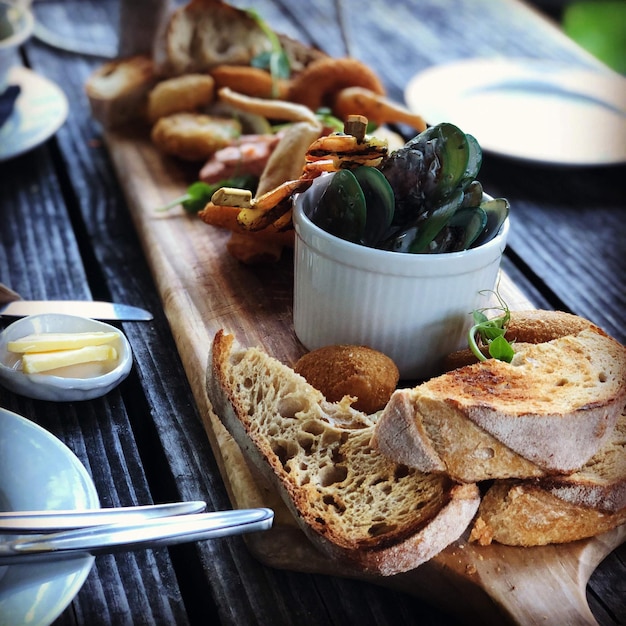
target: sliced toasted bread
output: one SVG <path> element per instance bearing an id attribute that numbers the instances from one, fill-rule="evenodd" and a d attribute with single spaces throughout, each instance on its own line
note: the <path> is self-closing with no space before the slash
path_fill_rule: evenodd
<path id="1" fill-rule="evenodd" d="M 271 50 L 271 43 L 257 22 L 245 11 L 229 5 L 219 0 L 192 0 L 171 12 L 161 35 L 157 39 L 154 48 L 154 59 L 159 75 L 172 76 L 188 73 L 205 72 L 221 64 L 249 65 L 252 58 L 263 52 Z"/>
<path id="2" fill-rule="evenodd" d="M 599 331 L 599 327 L 583 317 L 561 311 L 539 310 L 510 311 L 510 320 L 504 337 L 510 342 L 535 344 L 549 341 L 569 335 L 576 334 L 585 329 L 592 328 Z M 443 362 L 443 370 L 448 371 L 477 362 L 477 358 L 470 349 L 466 348 L 448 355 Z"/>
<path id="3" fill-rule="evenodd" d="M 510 545 L 532 546 L 568 542 L 600 534 L 626 522 L 626 413 L 619 418 L 610 441 L 579 471 L 571 475 L 531 481 L 496 481 L 488 490 L 481 503 L 478 516 L 473 526 L 470 540 L 486 545 L 494 541 Z"/>
<path id="4" fill-rule="evenodd" d="M 89 101 L 93 116 L 107 129 L 145 119 L 148 94 L 157 81 L 154 71 L 152 60 L 146 56 L 139 55 L 112 61 L 97 69 L 88 79 L 85 85 L 85 91 Z"/>
<path id="5" fill-rule="evenodd" d="M 233 350 L 234 337 L 220 331 L 215 335 L 207 374 L 207 392 L 216 413 L 252 463 L 278 490 L 305 533 L 318 548 L 357 570 L 389 576 L 412 569 L 434 556 L 462 534 L 475 514 L 479 503 L 479 491 L 474 484 L 458 485 L 443 475 L 428 475 L 389 460 L 370 446 L 373 429 L 373 419 L 349 406 L 349 401 L 332 403 L 291 369 L 256 348 Z"/>
<path id="6" fill-rule="evenodd" d="M 556 543 L 564 543 L 598 535 L 626 523 L 626 508 L 612 513 L 608 513 L 563 501 L 544 489 L 532 483 L 512 481 L 496 481 L 483 497 L 478 514 L 470 535 L 470 541 L 488 546 L 492 541 L 507 545 L 528 547 Z"/>
<path id="7" fill-rule="evenodd" d="M 595 509 L 605 512 L 613 513 L 626 508 L 626 412 L 619 418 L 609 442 L 586 464 L 578 471 L 568 476 L 556 476 L 537 481 L 538 486 L 548 491 L 560 499 L 573 504 Z"/>
<path id="8" fill-rule="evenodd" d="M 410 390 L 396 390 L 376 426 L 373 444 L 392 459 L 426 471 L 441 471 L 458 480 L 472 482 L 496 478 L 523 478 L 572 473 L 587 463 L 607 442 L 626 403 L 626 349 L 599 329 L 590 328 L 545 343 L 516 345 L 516 354 L 511 364 L 493 359 L 463 367 L 428 381 Z"/>

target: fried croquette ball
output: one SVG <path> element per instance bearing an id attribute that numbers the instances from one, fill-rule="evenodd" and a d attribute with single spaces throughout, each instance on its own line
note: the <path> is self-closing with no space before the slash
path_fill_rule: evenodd
<path id="1" fill-rule="evenodd" d="M 330 402 L 339 402 L 345 395 L 357 398 L 352 407 L 369 415 L 384 408 L 397 385 L 399 378 L 398 368 L 390 358 L 381 352 L 365 346 L 343 345 L 331 345 L 314 350 L 302 356 L 294 366 L 294 370 L 305 378 L 309 384 L 321 391 Z"/>
<path id="2" fill-rule="evenodd" d="M 202 161 L 207 159 L 218 150 L 228 145 L 241 134 L 241 125 L 238 120 L 192 113 L 178 113 L 158 119 L 152 130 L 151 138 L 155 146 L 163 153 L 189 161 Z"/>
<path id="3" fill-rule="evenodd" d="M 288 97 L 290 101 L 305 105 L 314 111 L 324 106 L 331 106 L 338 92 L 345 88 L 354 86 L 363 87 L 377 94 L 385 95 L 385 88 L 377 76 L 367 65 L 353 58 L 324 58 L 314 61 L 309 65 L 291 81 Z"/>
<path id="4" fill-rule="evenodd" d="M 212 103 L 215 96 L 215 80 L 208 74 L 188 74 L 159 82 L 150 92 L 148 96 L 147 113 L 150 122 L 155 123 L 159 118 L 182 112 L 193 112 Z"/>

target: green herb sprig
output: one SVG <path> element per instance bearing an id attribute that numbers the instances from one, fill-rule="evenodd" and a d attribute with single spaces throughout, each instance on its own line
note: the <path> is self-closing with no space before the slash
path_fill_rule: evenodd
<path id="1" fill-rule="evenodd" d="M 261 17 L 257 11 L 253 9 L 247 9 L 246 12 L 258 25 L 267 37 L 270 43 L 271 47 L 270 51 L 260 53 L 251 60 L 251 66 L 268 70 L 272 78 L 272 96 L 276 98 L 279 95 L 278 84 L 279 79 L 289 79 L 291 72 L 291 66 L 287 55 L 276 34 Z"/>
<path id="2" fill-rule="evenodd" d="M 335 132 L 343 132 L 344 126 L 344 122 L 335 116 L 333 114 L 330 108 L 326 107 L 319 107 L 315 113 L 319 121 L 325 126 L 331 128 Z"/>
<path id="3" fill-rule="evenodd" d="M 490 357 L 509 363 L 511 362 L 515 353 L 510 342 L 505 339 L 505 335 L 510 319 L 510 310 L 498 292 L 493 292 L 500 303 L 500 307 L 488 307 L 472 311 L 474 322 L 468 333 L 468 340 L 469 346 L 474 355 L 481 361 L 488 360 L 481 349 L 481 345 L 487 346 Z M 504 312 L 500 316 L 489 319 L 484 312 L 494 309 Z"/>
<path id="4" fill-rule="evenodd" d="M 192 213 L 196 213 L 203 209 L 211 199 L 215 191 L 223 187 L 233 187 L 243 189 L 248 189 L 254 193 L 258 180 L 255 176 L 246 175 L 244 176 L 236 176 L 211 184 L 200 181 L 195 182 L 188 187 L 185 194 L 173 200 L 166 205 L 157 209 L 157 211 L 167 211 L 179 205 L 187 212 Z"/>

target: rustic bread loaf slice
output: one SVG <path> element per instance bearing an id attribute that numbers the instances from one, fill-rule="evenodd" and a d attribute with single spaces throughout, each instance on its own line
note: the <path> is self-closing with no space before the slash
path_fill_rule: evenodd
<path id="1" fill-rule="evenodd" d="M 373 444 L 392 459 L 424 471 L 438 471 L 447 473 L 456 480 L 472 482 L 496 478 L 523 478 L 572 473 L 582 467 L 607 442 L 626 403 L 626 349 L 599 329 L 590 328 L 541 344 L 516 344 L 516 354 L 511 364 L 493 359 L 463 367 L 428 381 L 410 390 L 396 390 L 376 426 Z"/>
<path id="2" fill-rule="evenodd" d="M 139 55 L 131 57 L 112 61 L 97 69 L 88 79 L 85 84 L 85 91 L 89 101 L 93 117 L 101 123 L 107 129 L 145 119 L 148 95 L 156 82 L 152 60 L 146 56 Z"/>
<path id="3" fill-rule="evenodd" d="M 172 10 L 153 43 L 153 57 L 158 74 L 163 77 L 198 72 L 206 72 L 218 66 L 250 66 L 252 60 L 260 54 L 272 52 L 272 43 L 260 24 L 247 11 L 218 0 L 193 0 Z M 292 75 L 297 74 L 314 61 L 329 56 L 320 49 L 303 43 L 281 33 L 275 33 L 288 60 Z"/>
<path id="4" fill-rule="evenodd" d="M 188 73 L 205 72 L 216 66 L 224 64 L 249 65 L 252 58 L 263 52 L 271 51 L 271 43 L 257 22 L 245 11 L 229 5 L 219 0 L 192 0 L 184 5 L 175 9 L 168 18 L 162 33 L 156 39 L 153 52 L 153 56 L 158 73 L 163 76 L 173 76 Z"/>
<path id="5" fill-rule="evenodd" d="M 510 320 L 505 333 L 505 338 L 510 342 L 535 344 L 549 341 L 569 335 L 576 334 L 585 329 L 601 329 L 583 317 L 561 311 L 535 309 L 530 310 L 510 311 Z M 478 361 L 471 349 L 467 348 L 448 355 L 443 362 L 443 371 L 448 371 L 474 363 Z M 484 348 L 486 356 L 488 348 Z"/>
<path id="6" fill-rule="evenodd" d="M 595 509 L 605 512 L 613 513 L 626 508 L 626 413 L 623 413 L 619 418 L 609 441 L 588 463 L 575 473 L 565 476 L 555 476 L 537 481 L 538 486 L 548 491 L 560 499 L 570 503 Z"/>
<path id="7" fill-rule="evenodd" d="M 477 517 L 470 535 L 470 541 L 488 546 L 492 541 L 507 545 L 528 547 L 556 543 L 565 543 L 598 535 L 626 523 L 626 508 L 609 513 L 563 501 L 551 493 L 533 483 L 512 481 L 496 481 L 483 496 Z"/>
<path id="8" fill-rule="evenodd" d="M 619 418 L 610 441 L 579 471 L 570 475 L 530 481 L 496 481 L 488 490 L 481 503 L 478 516 L 473 526 L 469 540 L 485 545 L 494 541 L 510 545 L 529 546 L 568 542 L 600 534 L 626 522 L 626 412 Z"/>
<path id="9" fill-rule="evenodd" d="M 370 446 L 374 419 L 351 408 L 348 400 L 333 404 L 291 369 L 256 348 L 233 350 L 234 337 L 220 331 L 215 335 L 207 374 L 207 391 L 214 410 L 255 467 L 277 488 L 304 532 L 319 549 L 357 570 L 384 575 L 391 575 L 412 569 L 434 556 L 461 535 L 471 522 L 479 503 L 478 487 L 472 484 L 458 485 L 444 475 L 429 475 L 393 462 Z"/>

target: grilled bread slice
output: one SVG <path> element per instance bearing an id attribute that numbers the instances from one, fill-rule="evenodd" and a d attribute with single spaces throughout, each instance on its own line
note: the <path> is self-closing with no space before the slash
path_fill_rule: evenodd
<path id="1" fill-rule="evenodd" d="M 304 532 L 319 549 L 357 571 L 388 575 L 410 570 L 434 556 L 459 537 L 469 525 L 478 507 L 479 493 L 476 485 L 456 483 L 444 475 L 428 475 L 392 461 L 370 446 L 374 419 L 353 409 L 347 400 L 333 404 L 291 369 L 256 348 L 233 349 L 234 337 L 219 331 L 214 338 L 207 374 L 207 391 L 214 410 L 251 462 L 278 490 Z"/>
<path id="2" fill-rule="evenodd" d="M 595 327 L 543 343 L 535 344 L 516 344 L 516 355 L 510 364 L 493 359 L 463 367 L 428 381 L 410 390 L 396 390 L 376 426 L 373 443 L 389 458 L 426 472 L 443 472 L 460 481 L 473 482 L 491 479 L 543 477 L 556 474 L 570 474 L 581 468 L 607 443 L 626 402 L 626 348 Z"/>
<path id="3" fill-rule="evenodd" d="M 626 508 L 613 512 L 606 512 L 564 501 L 548 491 L 533 483 L 503 480 L 495 482 L 484 495 L 469 540 L 484 545 L 496 542 L 507 545 L 528 547 L 556 543 L 565 543 L 598 535 L 626 523 Z"/>
<path id="4" fill-rule="evenodd" d="M 206 72 L 220 65 L 241 66 L 250 66 L 252 59 L 263 53 L 270 53 L 272 44 L 260 24 L 247 11 L 218 0 L 191 0 L 185 4 L 173 10 L 155 41 L 153 49 L 153 56 L 158 73 L 162 76 L 172 76 L 197 72 Z M 289 60 L 290 69 L 297 73 L 314 60 L 328 56 L 321 51 L 277 32 L 282 47 Z"/>
<path id="5" fill-rule="evenodd" d="M 486 545 L 493 541 L 510 545 L 530 546 L 573 541 L 596 535 L 626 523 L 626 412 L 619 418 L 610 440 L 584 467 L 574 474 L 537 480 L 521 481 L 508 480 L 495 482 L 487 491 L 479 508 L 479 514 L 472 528 L 470 540 Z"/>
<path id="6" fill-rule="evenodd" d="M 595 509 L 607 513 L 614 513 L 626 508 L 626 412 L 620 416 L 609 441 L 591 460 L 575 473 L 565 476 L 555 476 L 537 481 L 537 485 L 562 500 L 573 504 Z"/>
<path id="7" fill-rule="evenodd" d="M 85 91 L 89 101 L 93 117 L 108 129 L 126 124 L 145 120 L 149 92 L 157 82 L 152 60 L 143 54 L 131 57 L 112 61 L 97 69 L 87 80 L 85 86 Z"/>
<path id="8" fill-rule="evenodd" d="M 510 342 L 538 344 L 549 341 L 572 334 L 576 334 L 585 329 L 601 329 L 583 317 L 561 311 L 534 309 L 530 310 L 511 311 L 509 323 L 506 330 L 505 337 Z M 471 349 L 467 348 L 448 355 L 443 362 L 443 371 L 448 371 L 471 364 L 476 363 L 478 360 Z"/>
<path id="9" fill-rule="evenodd" d="M 243 10 L 238 9 L 218 0 L 192 0 L 171 13 L 163 30 L 155 42 L 153 54 L 158 73 L 164 76 L 173 76 L 188 73 L 205 72 L 221 64 L 249 65 L 252 58 L 272 48 L 267 37 L 257 22 Z"/>

